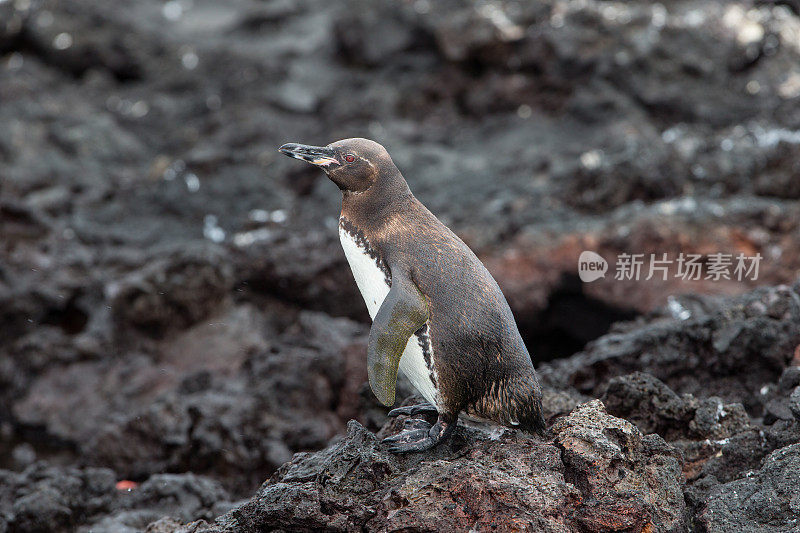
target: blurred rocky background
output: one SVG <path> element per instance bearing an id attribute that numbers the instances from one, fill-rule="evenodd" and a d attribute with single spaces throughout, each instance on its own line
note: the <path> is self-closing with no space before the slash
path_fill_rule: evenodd
<path id="1" fill-rule="evenodd" d="M 633 1 L 273 0 L 96 2 L 87 0 L 0 0 L 0 532 L 47 531 L 356 530 L 406 527 L 417 530 L 524 527 L 541 531 L 797 531 L 800 506 L 800 230 L 800 4 L 793 1 Z M 505 291 L 542 377 L 552 432 L 545 441 L 492 428 L 466 427 L 431 456 L 392 457 L 383 452 L 371 432 L 392 430 L 364 382 L 367 315 L 337 241 L 338 190 L 320 172 L 281 156 L 275 148 L 288 141 L 322 144 L 355 135 L 385 144 L 417 196 L 479 254 Z M 612 260 L 618 253 L 762 254 L 758 280 L 659 280 L 579 282 L 576 259 L 586 249 Z"/>

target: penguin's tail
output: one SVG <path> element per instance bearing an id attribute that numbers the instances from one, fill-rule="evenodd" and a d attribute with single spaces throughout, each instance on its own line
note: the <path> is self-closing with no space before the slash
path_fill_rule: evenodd
<path id="1" fill-rule="evenodd" d="M 535 374 L 532 379 L 528 379 L 523 383 L 518 388 L 515 400 L 515 411 L 516 419 L 519 423 L 518 427 L 526 432 L 544 437 L 546 436 L 546 423 L 543 415 L 542 402 L 542 392 Z"/>
<path id="2" fill-rule="evenodd" d="M 542 410 L 541 399 L 537 397 L 526 410 L 524 416 L 519 416 L 520 428 L 529 433 L 538 435 L 542 437 L 546 437 L 546 423 L 543 416 Z"/>

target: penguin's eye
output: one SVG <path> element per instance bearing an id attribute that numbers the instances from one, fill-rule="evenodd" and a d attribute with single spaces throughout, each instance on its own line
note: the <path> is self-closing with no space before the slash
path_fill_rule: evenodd
<path id="1" fill-rule="evenodd" d="M 345 161 L 351 163 L 355 161 L 355 156 L 351 154 L 347 154 L 346 156 L 345 154 Z"/>

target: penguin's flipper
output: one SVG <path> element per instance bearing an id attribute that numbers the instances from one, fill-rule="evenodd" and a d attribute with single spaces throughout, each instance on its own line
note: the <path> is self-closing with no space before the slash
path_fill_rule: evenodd
<path id="1" fill-rule="evenodd" d="M 426 299 L 409 277 L 393 272 L 391 289 L 383 302 L 374 319 L 369 336 L 367 361 L 369 382 L 372 390 L 380 402 L 387 406 L 393 405 L 395 398 L 395 389 L 399 363 L 410 336 L 425 324 L 429 316 Z"/>

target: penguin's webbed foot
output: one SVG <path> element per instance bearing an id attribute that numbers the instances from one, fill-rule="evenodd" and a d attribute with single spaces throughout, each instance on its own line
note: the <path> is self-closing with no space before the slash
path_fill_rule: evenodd
<path id="1" fill-rule="evenodd" d="M 438 414 L 438 411 L 436 407 L 430 403 L 425 402 L 416 405 L 404 406 L 393 409 L 388 412 L 387 416 L 394 417 L 401 415 L 412 416 L 418 414 Z"/>
<path id="2" fill-rule="evenodd" d="M 456 419 L 449 423 L 440 415 L 436 423 L 432 425 L 427 421 L 420 419 L 410 419 L 405 421 L 403 431 L 396 435 L 384 439 L 382 443 L 389 445 L 388 451 L 394 454 L 424 451 L 433 447 L 439 443 L 447 439 L 456 427 Z"/>

